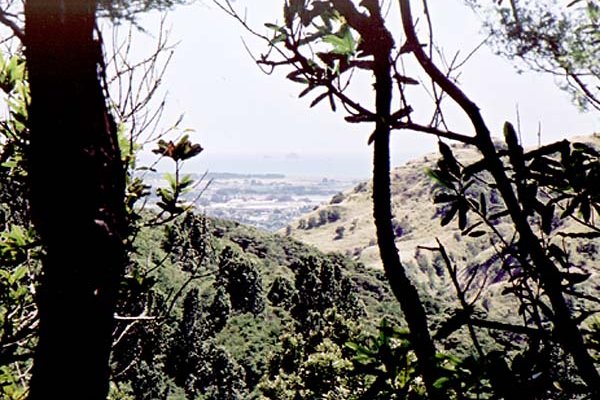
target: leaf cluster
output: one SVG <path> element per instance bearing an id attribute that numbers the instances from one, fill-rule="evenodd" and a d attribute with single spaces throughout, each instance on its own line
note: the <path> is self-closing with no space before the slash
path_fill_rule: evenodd
<path id="1" fill-rule="evenodd" d="M 572 95 L 575 103 L 583 109 L 591 109 L 600 110 L 600 94 L 598 90 L 598 82 L 600 78 L 600 71 L 597 60 L 600 49 L 600 7 L 595 0 L 578 0 L 569 2 L 523 1 L 498 2 L 492 6 L 487 1 L 467 0 L 470 5 L 482 12 L 485 17 L 485 28 L 490 33 L 493 46 L 498 53 L 532 70 L 551 74 L 558 78 L 561 87 Z"/>

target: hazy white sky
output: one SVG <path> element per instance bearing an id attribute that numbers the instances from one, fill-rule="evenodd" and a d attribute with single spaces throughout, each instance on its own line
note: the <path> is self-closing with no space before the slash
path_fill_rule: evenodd
<path id="1" fill-rule="evenodd" d="M 332 113 L 325 101 L 312 109 L 308 107 L 311 99 L 297 99 L 302 86 L 284 79 L 285 70 L 268 77 L 258 69 L 244 48 L 241 37 L 245 38 L 253 51 L 258 54 L 267 48 L 261 43 L 253 40 L 239 25 L 208 0 L 189 6 L 179 7 L 169 13 L 167 24 L 171 26 L 171 41 L 180 41 L 164 82 L 169 94 L 168 117 L 185 112 L 185 126 L 196 130 L 192 137 L 207 149 L 192 167 L 197 170 L 245 169 L 249 172 L 275 172 L 278 167 L 295 174 L 313 174 L 315 169 L 329 168 L 332 175 L 368 175 L 370 151 L 366 143 L 372 127 L 365 125 L 358 126 L 345 123 L 341 112 Z M 500 129 L 505 120 L 515 121 L 517 105 L 520 110 L 523 139 L 526 144 L 536 144 L 538 124 L 542 126 L 542 139 L 548 141 L 575 134 L 587 134 L 600 130 L 599 113 L 580 114 L 572 105 L 568 95 L 558 89 L 550 77 L 531 73 L 517 74 L 514 67 L 484 47 L 462 70 L 460 82 L 465 91 L 481 108 L 491 129 Z M 463 5 L 462 0 L 431 2 L 437 39 L 449 58 L 459 49 L 464 56 L 482 40 L 477 17 Z M 237 0 L 240 10 L 245 11 L 249 21 L 262 31 L 264 22 L 281 20 L 282 0 Z M 404 132 L 395 134 L 393 149 L 397 163 L 409 156 L 431 151 L 434 147 L 435 139 L 421 134 Z M 454 130 L 470 132 L 469 125 L 459 112 L 449 113 Z M 361 98 L 361 104 L 368 104 L 373 91 L 366 80 L 356 91 Z M 155 15 L 142 18 L 140 22 L 151 33 L 158 25 Z M 413 109 L 421 110 L 427 107 L 424 96 L 414 95 Z M 398 12 L 392 8 L 387 16 L 393 29 L 399 25 Z M 138 48 L 142 49 L 150 38 L 140 39 Z"/>

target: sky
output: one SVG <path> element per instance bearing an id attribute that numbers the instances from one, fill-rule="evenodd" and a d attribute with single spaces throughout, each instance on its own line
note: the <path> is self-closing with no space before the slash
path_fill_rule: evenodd
<path id="1" fill-rule="evenodd" d="M 178 43 L 162 85 L 168 92 L 165 123 L 176 120 L 178 115 L 185 114 L 183 126 L 194 130 L 190 137 L 206 150 L 187 167 L 194 172 L 248 172 L 257 173 L 280 172 L 292 175 L 367 177 L 370 172 L 370 149 L 366 143 L 373 127 L 367 125 L 346 124 L 342 112 L 333 113 L 325 101 L 313 108 L 309 108 L 311 98 L 298 99 L 302 86 L 285 79 L 286 69 L 267 76 L 257 67 L 245 48 L 242 39 L 256 56 L 267 50 L 265 44 L 252 38 L 240 25 L 207 0 L 187 6 L 180 6 L 168 12 L 166 24 L 170 29 L 170 41 Z M 537 130 L 541 127 L 543 142 L 600 131 L 600 116 L 596 113 L 580 113 L 570 101 L 569 95 L 559 90 L 551 77 L 533 73 L 518 74 L 514 66 L 494 54 L 485 46 L 461 69 L 460 86 L 480 107 L 489 127 L 499 131 L 507 119 L 517 125 L 517 109 L 524 145 L 535 145 L 538 140 Z M 483 40 L 479 18 L 459 0 L 443 0 L 432 4 L 435 39 L 449 58 L 457 51 L 465 56 Z M 434 150 L 437 139 L 413 132 L 395 132 L 392 143 L 393 165 Z M 266 32 L 263 23 L 281 21 L 282 0 L 237 0 L 235 4 L 257 31 Z M 448 116 L 453 130 L 470 133 L 470 125 L 461 112 L 449 106 Z M 361 79 L 353 91 L 362 104 L 368 104 L 373 95 L 370 79 Z M 160 19 L 156 12 L 142 17 L 139 22 L 148 33 L 156 32 Z M 411 103 L 417 116 L 430 106 L 425 93 L 413 95 Z M 136 34 L 135 49 L 141 53 L 152 46 L 153 35 Z M 392 31 L 399 31 L 399 13 L 392 7 L 387 16 Z M 407 60 L 410 75 L 411 61 Z"/>

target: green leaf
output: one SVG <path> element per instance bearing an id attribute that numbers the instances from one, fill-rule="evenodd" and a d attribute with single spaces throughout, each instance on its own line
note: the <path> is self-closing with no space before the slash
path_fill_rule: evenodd
<path id="1" fill-rule="evenodd" d="M 552 224 L 554 217 L 554 212 L 555 208 L 554 205 L 547 205 L 545 206 L 544 206 L 541 213 L 542 225 L 542 229 L 544 233 L 549 234 L 552 230 Z"/>
<path id="2" fill-rule="evenodd" d="M 204 150 L 199 144 L 192 143 L 189 139 L 189 135 L 185 134 L 176 144 L 172 141 L 159 140 L 157 144 L 159 146 L 151 152 L 173 159 L 175 162 L 186 160 L 196 156 Z"/>
<path id="3" fill-rule="evenodd" d="M 179 182 L 180 187 L 186 187 L 194 183 L 194 181 L 192 175 L 188 174 L 184 175 L 180 178 L 180 184 Z"/>
<path id="4" fill-rule="evenodd" d="M 302 91 L 299 95 L 298 97 L 301 98 L 303 97 L 311 91 L 317 87 L 317 86 L 310 84 L 309 85 L 309 86 Z"/>
<path id="5" fill-rule="evenodd" d="M 506 142 L 509 148 L 513 148 L 519 146 L 518 137 L 517 139 L 517 134 L 513 126 L 510 122 L 506 121 L 503 129 Z"/>
<path id="6" fill-rule="evenodd" d="M 442 186 L 443 186 L 449 189 L 454 189 L 453 185 L 445 179 L 442 176 L 441 171 L 436 169 L 426 168 L 425 171 L 426 175 L 433 179 L 435 181 Z"/>
<path id="7" fill-rule="evenodd" d="M 177 188 L 177 180 L 175 175 L 167 172 L 163 174 L 164 179 L 166 180 L 170 188 L 174 190 Z"/>
<path id="8" fill-rule="evenodd" d="M 159 188 L 158 190 L 157 188 L 157 193 L 164 203 L 172 203 L 174 200 L 174 196 L 172 192 L 167 189 L 163 188 Z"/>
<path id="9" fill-rule="evenodd" d="M 458 223 L 459 229 L 464 230 L 466 226 L 468 221 L 467 216 L 468 209 L 467 206 L 463 204 L 459 206 L 459 219 Z"/>
<path id="10" fill-rule="evenodd" d="M 274 45 L 275 44 L 283 42 L 285 42 L 287 38 L 287 34 L 283 33 L 277 35 L 272 39 L 270 40 L 270 44 Z"/>
<path id="11" fill-rule="evenodd" d="M 185 193 L 189 191 L 194 183 L 194 181 L 191 175 L 184 175 L 181 179 L 179 183 L 179 189 L 180 193 Z"/>
<path id="12" fill-rule="evenodd" d="M 307 84 L 308 80 L 304 77 L 303 78 L 304 70 L 294 70 L 287 75 L 286 78 L 291 80 L 295 82 Z"/>
<path id="13" fill-rule="evenodd" d="M 577 197 L 570 201 L 564 211 L 561 213 L 560 218 L 563 219 L 568 216 L 572 215 L 575 210 L 579 205 L 581 201 L 581 199 Z"/>
<path id="14" fill-rule="evenodd" d="M 446 384 L 450 381 L 450 378 L 445 376 L 437 379 L 433 384 L 433 385 L 436 389 L 440 389 L 444 388 Z"/>
<path id="15" fill-rule="evenodd" d="M 590 278 L 591 274 L 589 273 L 583 273 L 567 272 L 563 272 L 562 275 L 563 279 L 567 280 L 572 285 L 581 283 L 585 281 Z"/>
<path id="16" fill-rule="evenodd" d="M 356 356 L 368 356 L 369 358 L 373 357 L 377 355 L 377 353 L 357 343 L 353 342 L 347 342 L 346 341 L 345 346 L 352 350 L 356 353 Z"/>
<path id="17" fill-rule="evenodd" d="M 323 39 L 324 42 L 332 45 L 333 49 L 332 52 L 338 54 L 349 56 L 355 53 L 356 49 L 356 42 L 353 36 L 351 31 L 347 25 L 344 25 L 337 34 L 326 35 Z"/>
<path id="18" fill-rule="evenodd" d="M 509 214 L 508 210 L 504 210 L 490 215 L 488 219 L 491 221 L 497 220 L 498 219 L 509 215 Z"/>
<path id="19" fill-rule="evenodd" d="M 433 200 L 434 204 L 444 203 L 456 201 L 456 195 L 450 193 L 442 192 L 435 195 Z"/>
<path id="20" fill-rule="evenodd" d="M 583 199 L 580 204 L 579 211 L 581 214 L 583 219 L 586 223 L 589 222 L 591 216 L 591 212 L 590 203 L 584 199 Z"/>
<path id="21" fill-rule="evenodd" d="M 26 275 L 27 271 L 27 267 L 23 265 L 16 267 L 11 275 L 11 283 L 14 283 L 21 280 Z"/>
<path id="22" fill-rule="evenodd" d="M 448 167 L 449 170 L 453 175 L 458 176 L 460 175 L 460 168 L 458 162 L 454 156 L 451 149 L 448 145 L 441 141 L 438 142 L 439 150 L 442 155 L 443 159 L 443 164 Z"/>
<path id="23" fill-rule="evenodd" d="M 470 226 L 463 231 L 462 230 L 462 235 L 467 235 L 471 233 L 474 229 L 483 224 L 483 221 L 480 221 Z"/>
<path id="24" fill-rule="evenodd" d="M 265 23 L 264 26 L 268 28 L 278 32 L 283 33 L 285 32 L 285 30 L 284 28 L 279 26 L 275 24 L 269 23 Z"/>
<path id="25" fill-rule="evenodd" d="M 483 236 L 486 232 L 481 230 L 477 230 L 469 233 L 469 236 L 475 238 Z"/>
<path id="26" fill-rule="evenodd" d="M 480 211 L 484 217 L 487 215 L 487 207 L 486 198 L 484 193 L 481 193 L 480 196 Z"/>

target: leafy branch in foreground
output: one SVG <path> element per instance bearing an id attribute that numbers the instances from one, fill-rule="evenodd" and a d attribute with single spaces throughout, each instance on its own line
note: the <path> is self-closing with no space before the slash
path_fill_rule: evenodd
<path id="1" fill-rule="evenodd" d="M 182 196 L 190 192 L 193 187 L 201 181 L 195 182 L 190 174 L 181 175 L 181 169 L 184 161 L 194 157 L 201 153 L 204 149 L 198 144 L 193 144 L 189 139 L 189 135 L 184 135 L 175 143 L 172 141 L 159 140 L 157 148 L 153 150 L 154 153 L 172 160 L 175 164 L 175 174 L 165 173 L 163 177 L 167 180 L 168 186 L 164 188 L 158 188 L 157 192 L 160 201 L 156 203 L 160 210 L 153 224 L 162 224 L 175 218 L 191 207 L 182 203 Z"/>

